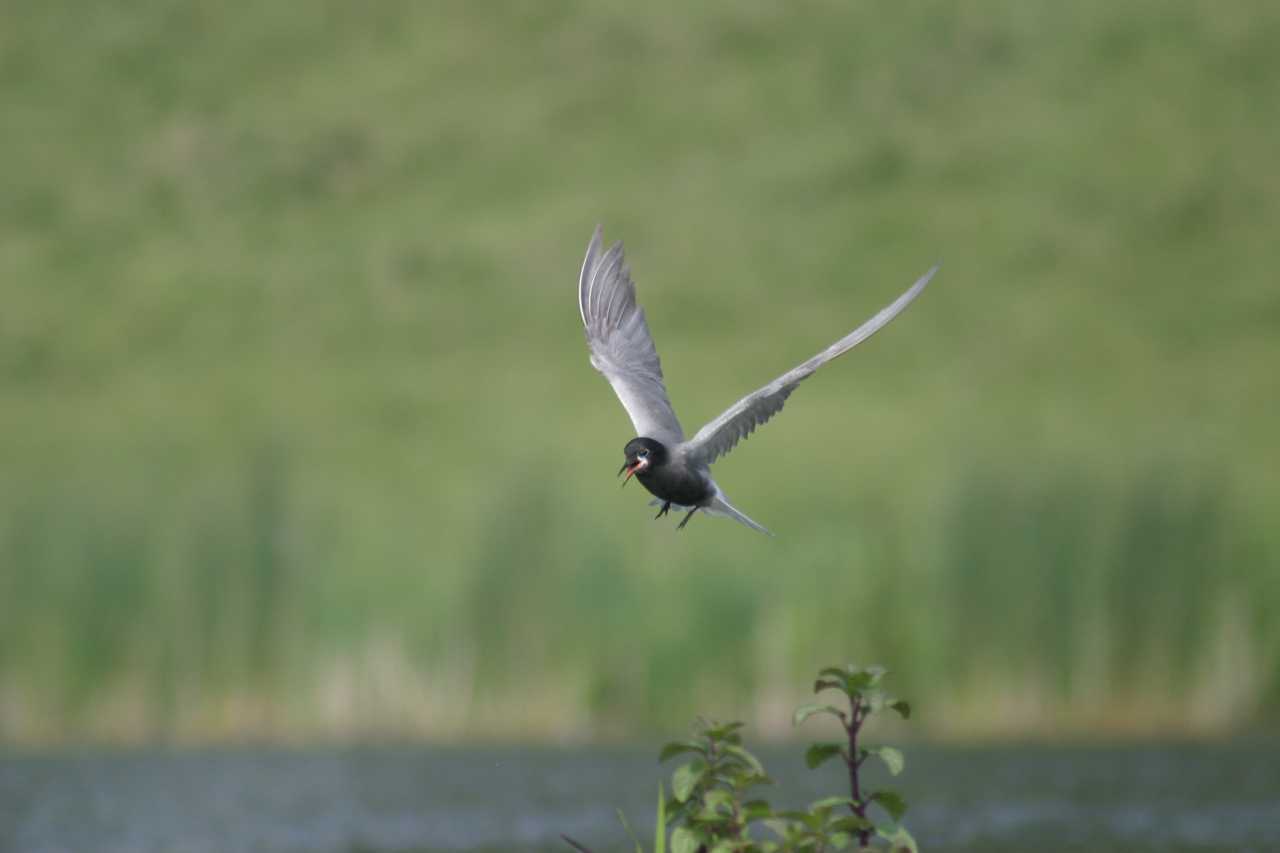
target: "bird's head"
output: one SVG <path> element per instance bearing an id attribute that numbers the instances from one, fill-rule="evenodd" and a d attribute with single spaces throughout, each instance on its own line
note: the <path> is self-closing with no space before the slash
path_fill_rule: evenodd
<path id="1" fill-rule="evenodd" d="M 645 437 L 637 437 L 628 442 L 624 449 L 625 462 L 618 474 L 626 473 L 623 485 L 635 474 L 640 474 L 666 462 L 667 456 L 666 448 L 659 442 L 653 439 Z"/>

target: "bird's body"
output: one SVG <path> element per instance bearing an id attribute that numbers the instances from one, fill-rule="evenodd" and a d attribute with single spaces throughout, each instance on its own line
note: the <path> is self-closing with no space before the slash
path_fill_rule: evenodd
<path id="1" fill-rule="evenodd" d="M 638 437 L 627 445 L 635 451 L 644 448 L 650 450 L 649 463 L 635 472 L 636 477 L 644 487 L 660 500 L 679 507 L 692 507 L 708 503 L 716 491 L 716 487 L 709 473 L 709 468 L 683 464 L 681 459 L 670 459 L 666 448 L 646 437 Z M 628 450 L 624 447 L 624 455 L 628 455 Z"/>
<path id="2" fill-rule="evenodd" d="M 579 306 L 594 367 L 608 379 L 639 434 L 624 447 L 625 464 L 619 473 L 634 476 L 655 496 L 661 518 L 672 506 L 689 512 L 679 525 L 682 529 L 696 511 L 727 516 L 764 533 L 770 532 L 731 505 L 710 474 L 710 464 L 778 412 L 797 385 L 824 364 L 853 348 L 889 322 L 922 291 L 938 267 L 931 269 L 899 298 L 853 332 L 794 369 L 743 398 L 686 440 L 666 392 L 660 363 L 623 256 L 621 242 L 602 253 L 602 230 L 597 226 L 584 260 L 579 281 Z"/>
<path id="3" fill-rule="evenodd" d="M 732 506 L 710 475 L 709 465 L 689 458 L 686 444 L 680 443 L 669 448 L 653 439 L 643 436 L 632 439 L 623 450 L 626 461 L 621 472 L 628 471 L 628 478 L 633 475 L 656 498 L 650 504 L 661 507 L 656 517 L 662 517 L 672 508 L 688 513 L 678 526 L 682 529 L 694 512 L 700 509 L 710 515 L 721 515 L 734 518 L 746 525 L 767 534 L 768 530 Z"/>

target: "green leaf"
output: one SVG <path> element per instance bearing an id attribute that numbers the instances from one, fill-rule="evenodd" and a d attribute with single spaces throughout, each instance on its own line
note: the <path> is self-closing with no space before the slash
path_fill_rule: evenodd
<path id="1" fill-rule="evenodd" d="M 910 718 L 911 710 L 910 704 L 904 700 L 897 700 L 888 704 L 888 707 L 897 712 L 904 720 Z"/>
<path id="2" fill-rule="evenodd" d="M 763 776 L 765 773 L 763 766 L 757 758 L 743 747 L 731 744 L 724 747 L 723 752 L 727 755 L 733 756 L 741 761 L 756 775 Z"/>
<path id="3" fill-rule="evenodd" d="M 665 796 L 663 789 L 663 785 L 659 783 L 657 816 L 655 830 L 654 853 L 665 853 L 666 833 Z"/>
<path id="4" fill-rule="evenodd" d="M 687 740 L 683 741 L 673 741 L 664 745 L 661 751 L 658 759 L 660 763 L 665 761 L 677 755 L 685 753 L 696 753 L 705 755 L 706 751 L 704 746 L 694 741 Z"/>
<path id="5" fill-rule="evenodd" d="M 837 807 L 846 806 L 852 806 L 855 802 L 847 797 L 837 796 L 833 796 L 820 799 L 809 804 L 809 808 L 811 812 L 821 809 L 825 809 L 829 810 Z"/>
<path id="6" fill-rule="evenodd" d="M 821 742 L 810 745 L 805 754 L 806 765 L 811 769 L 815 769 L 833 757 L 839 755 L 844 757 L 844 744 L 837 742 Z"/>
<path id="7" fill-rule="evenodd" d="M 810 717 L 816 714 L 825 713 L 835 716 L 843 722 L 846 718 L 845 712 L 835 706 L 816 703 L 808 703 L 798 707 L 794 713 L 793 718 L 793 725 L 798 726 L 804 722 Z"/>
<path id="8" fill-rule="evenodd" d="M 827 843 L 836 850 L 842 850 L 849 845 L 852 839 L 851 834 L 842 832 L 835 832 L 828 835 Z"/>
<path id="9" fill-rule="evenodd" d="M 706 805 L 717 806 L 722 805 L 732 807 L 733 801 L 733 796 L 729 791 L 717 788 L 706 792 L 702 799 Z"/>
<path id="10" fill-rule="evenodd" d="M 695 759 L 683 765 L 674 772 L 672 777 L 673 793 L 678 802 L 683 803 L 687 801 L 695 787 L 700 782 L 707 770 L 707 764 L 701 759 Z"/>
<path id="11" fill-rule="evenodd" d="M 861 693 L 871 687 L 873 682 L 872 676 L 868 673 L 861 671 L 849 675 L 846 684 L 846 691 L 850 694 Z"/>
<path id="12" fill-rule="evenodd" d="M 848 693 L 848 686 L 849 672 L 839 667 L 826 667 L 819 671 L 815 686 L 815 692 L 825 689 L 835 689 Z"/>
<path id="13" fill-rule="evenodd" d="M 692 815 L 692 819 L 704 822 L 717 822 L 722 821 L 732 816 L 734 808 L 734 799 L 732 794 L 726 790 L 718 788 L 706 792 L 701 799 L 703 806 L 696 814 Z"/>
<path id="14" fill-rule="evenodd" d="M 896 748 L 890 746 L 868 747 L 867 752 L 878 755 L 888 769 L 891 774 L 896 776 L 901 773 L 905 765 L 905 759 L 903 753 Z"/>
<path id="15" fill-rule="evenodd" d="M 687 823 L 706 824 L 714 824 L 718 825 L 723 824 L 731 818 L 731 811 L 726 809 L 707 806 L 693 812 L 686 817 Z"/>
<path id="16" fill-rule="evenodd" d="M 743 792 L 752 787 L 763 784 L 773 784 L 773 780 L 767 776 L 760 775 L 741 767 L 731 767 L 726 771 L 722 770 L 704 778 L 704 785 L 708 786 L 717 783 L 721 784 L 737 792 Z"/>
<path id="17" fill-rule="evenodd" d="M 907 804 L 898 792 L 886 789 L 874 792 L 869 799 L 877 803 L 887 811 L 895 823 L 900 821 L 907 809 Z"/>
<path id="18" fill-rule="evenodd" d="M 742 721 L 734 721 L 729 723 L 719 724 L 713 724 L 706 729 L 705 736 L 717 740 L 724 739 L 745 725 Z"/>
<path id="19" fill-rule="evenodd" d="M 638 838 L 632 829 L 621 808 L 615 810 L 617 816 L 625 831 L 634 843 L 635 853 L 644 853 L 642 846 Z"/>
<path id="20" fill-rule="evenodd" d="M 888 671 L 882 666 L 873 665 L 865 668 L 851 668 L 846 680 L 846 690 L 849 694 L 862 693 L 878 685 Z"/>
<path id="21" fill-rule="evenodd" d="M 744 802 L 741 812 L 745 822 L 764 820 L 772 816 L 773 812 L 771 805 L 766 800 L 760 799 Z"/>
<path id="22" fill-rule="evenodd" d="M 839 831 L 853 833 L 875 829 L 874 824 L 868 819 L 854 815 L 845 815 L 834 820 L 828 824 L 828 829 L 834 831 Z"/>
<path id="23" fill-rule="evenodd" d="M 824 690 L 831 689 L 835 689 L 844 690 L 844 685 L 843 681 L 830 678 L 818 678 L 814 684 L 814 693 L 818 693 Z"/>
<path id="24" fill-rule="evenodd" d="M 685 826 L 680 826 L 671 834 L 671 853 L 696 853 L 705 841 L 705 835 Z"/>
<path id="25" fill-rule="evenodd" d="M 747 772 L 737 776 L 731 784 L 739 791 L 744 791 L 749 788 L 759 785 L 770 785 L 774 784 L 774 780 L 770 776 L 757 774 L 753 772 Z"/>
<path id="26" fill-rule="evenodd" d="M 892 831 L 883 828 L 876 830 L 879 836 L 889 841 L 891 853 L 918 853 L 918 848 L 914 839 L 906 829 L 900 826 L 892 827 Z"/>

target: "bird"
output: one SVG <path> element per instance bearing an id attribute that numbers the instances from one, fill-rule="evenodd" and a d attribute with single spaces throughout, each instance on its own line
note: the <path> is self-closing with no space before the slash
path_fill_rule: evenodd
<path id="1" fill-rule="evenodd" d="M 624 475 L 623 486 L 634 476 L 655 498 L 649 504 L 660 507 L 656 520 L 674 508 L 687 513 L 676 529 L 683 529 L 696 512 L 728 517 L 771 537 L 772 532 L 733 506 L 710 474 L 710 465 L 779 412 L 797 386 L 825 364 L 846 353 L 884 327 L 920 294 L 940 267 L 934 265 L 903 294 L 856 329 L 806 361 L 744 397 L 686 439 L 667 392 L 657 351 L 636 293 L 621 240 L 603 251 L 603 227 L 597 225 L 586 252 L 579 276 L 578 301 L 592 366 L 608 380 L 638 434 L 624 446 L 624 463 L 617 476 Z"/>

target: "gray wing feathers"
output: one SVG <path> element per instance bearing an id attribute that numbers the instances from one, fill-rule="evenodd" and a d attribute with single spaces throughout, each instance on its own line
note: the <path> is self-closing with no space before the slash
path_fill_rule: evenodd
<path id="1" fill-rule="evenodd" d="M 659 359 L 642 310 L 636 304 L 635 290 L 620 241 L 602 253 L 602 229 L 597 227 L 585 256 L 579 283 L 579 305 L 593 366 L 606 377 L 629 415 L 638 435 L 654 438 L 670 446 L 683 441 L 683 432 L 667 396 Z"/>
<path id="2" fill-rule="evenodd" d="M 783 408 L 785 401 L 800 383 L 823 365 L 854 348 L 888 323 L 920 294 L 939 267 L 935 266 L 893 302 L 852 332 L 812 358 L 760 389 L 744 397 L 719 416 L 699 430 L 686 446 L 686 453 L 697 462 L 708 465 L 727 452 Z"/>

